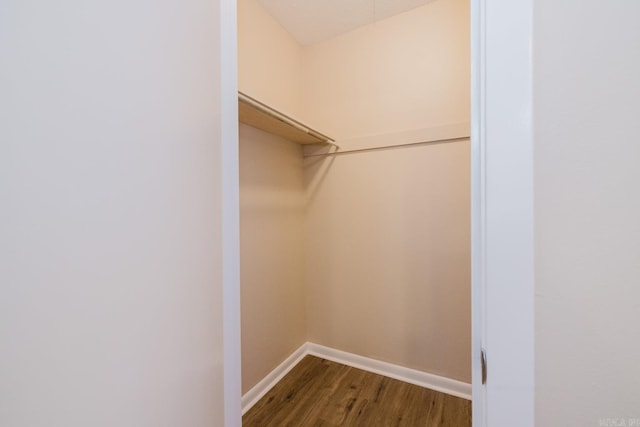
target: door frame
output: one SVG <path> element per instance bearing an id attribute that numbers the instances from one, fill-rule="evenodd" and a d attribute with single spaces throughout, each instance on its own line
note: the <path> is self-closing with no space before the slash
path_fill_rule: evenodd
<path id="1" fill-rule="evenodd" d="M 533 90 L 532 44 L 533 40 L 533 0 L 471 0 L 472 102 L 472 123 L 471 152 L 472 174 L 472 374 L 474 426 L 491 427 L 513 426 L 534 427 L 534 281 Z M 482 385 L 481 349 L 486 351 L 487 383 Z"/>
<path id="2" fill-rule="evenodd" d="M 219 163 L 222 184 L 221 189 L 222 217 L 221 235 L 222 269 L 220 273 L 222 278 L 222 342 L 223 378 L 219 379 L 223 382 L 224 427 L 242 427 L 241 386 L 241 349 L 240 242 L 239 175 L 238 87 L 237 0 L 217 0 L 220 28 L 219 36 L 220 50 L 220 95 L 221 127 L 220 131 L 221 147 Z"/>
<path id="3" fill-rule="evenodd" d="M 474 427 L 534 426 L 534 274 L 533 99 L 532 80 L 533 0 L 469 0 L 471 5 L 471 72 L 472 264 L 472 349 L 473 423 Z M 240 322 L 237 95 L 237 0 L 219 0 L 220 16 L 222 141 L 221 161 L 223 216 L 222 242 L 224 389 L 225 427 L 241 427 Z M 488 364 L 487 385 L 481 383 L 480 351 L 483 347 L 486 351 Z"/>

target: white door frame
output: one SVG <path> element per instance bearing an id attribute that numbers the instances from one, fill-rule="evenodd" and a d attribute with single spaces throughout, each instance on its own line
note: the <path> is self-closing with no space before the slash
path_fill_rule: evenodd
<path id="1" fill-rule="evenodd" d="M 472 24 L 472 292 L 472 339 L 473 425 L 477 427 L 534 427 L 534 294 L 533 141 L 532 41 L 533 33 L 533 0 L 471 0 Z M 488 367 L 486 387 L 481 382 L 480 350 L 486 349 Z"/>
<path id="2" fill-rule="evenodd" d="M 239 198 L 239 162 L 238 93 L 237 0 L 218 0 L 220 19 L 220 47 L 221 65 L 220 76 L 221 134 L 222 141 L 221 157 L 219 161 L 222 184 L 222 228 L 221 232 L 222 250 L 222 288 L 223 311 L 222 315 L 223 347 L 223 369 L 224 427 L 242 427 L 241 390 L 241 322 L 240 311 L 241 307 L 240 294 L 240 221 Z"/>
<path id="3" fill-rule="evenodd" d="M 471 140 L 472 192 L 472 333 L 473 426 L 478 427 L 534 427 L 534 293 L 533 270 L 534 239 L 533 228 L 533 117 L 532 66 L 533 0 L 471 0 L 472 37 L 472 136 Z M 238 181 L 236 0 L 220 0 L 221 26 L 221 99 L 223 119 L 223 150 L 221 164 L 223 183 L 223 302 L 225 427 L 241 427 L 240 361 L 239 234 Z M 481 385 L 480 348 L 487 350 L 488 370 L 487 386 Z"/>

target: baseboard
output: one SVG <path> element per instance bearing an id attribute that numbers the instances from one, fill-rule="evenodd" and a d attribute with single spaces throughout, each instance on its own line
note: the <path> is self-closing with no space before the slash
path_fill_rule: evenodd
<path id="1" fill-rule="evenodd" d="M 242 412 L 243 416 L 254 405 L 294 367 L 307 355 L 311 355 L 402 381 L 419 386 L 469 400 L 471 400 L 472 390 L 471 384 L 381 361 L 334 349 L 329 347 L 307 342 L 301 346 L 290 356 L 272 371 L 242 397 Z"/>
<path id="2" fill-rule="evenodd" d="M 241 404 L 242 408 L 242 416 L 252 407 L 295 366 L 308 354 L 308 343 L 305 343 L 286 359 L 250 390 L 242 396 Z"/>
<path id="3" fill-rule="evenodd" d="M 471 384 L 443 377 L 385 362 L 338 350 L 312 343 L 307 343 L 307 354 L 312 355 L 374 373 L 451 395 L 469 400 L 471 400 L 472 390 Z"/>

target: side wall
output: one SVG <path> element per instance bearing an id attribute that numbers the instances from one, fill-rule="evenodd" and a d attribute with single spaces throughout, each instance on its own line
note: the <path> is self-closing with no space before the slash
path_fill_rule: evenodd
<path id="1" fill-rule="evenodd" d="M 305 200 L 301 149 L 299 145 L 248 126 L 240 125 L 240 161 L 241 275 L 243 380 L 242 389 L 243 395 L 307 340 L 306 319 L 306 295 L 303 281 Z"/>
<path id="2" fill-rule="evenodd" d="M 242 345 L 242 393 L 246 392 L 306 341 L 306 299 L 303 273 L 304 198 L 301 146 L 242 124 L 240 141 L 241 265 Z M 264 9 L 256 0 L 238 0 L 239 89 L 287 114 L 297 118 L 302 118 L 301 93 L 301 47 Z"/>
<path id="3" fill-rule="evenodd" d="M 302 77 L 301 72 L 301 48 L 297 41 L 255 0 L 238 0 L 238 89 L 286 114 L 299 119 L 304 116 L 301 94 Z"/>
<path id="4" fill-rule="evenodd" d="M 640 200 L 638 186 L 640 179 L 638 136 L 640 132 L 640 58 L 638 54 L 640 3 L 631 1 L 595 2 L 540 0 L 535 5 L 535 131 L 536 323 L 536 425 L 637 425 L 640 421 L 638 314 L 640 310 Z"/>
<path id="5" fill-rule="evenodd" d="M 311 157 L 306 160 L 305 179 L 308 199 L 306 281 L 308 293 L 309 338 L 312 342 L 470 383 L 470 170 L 468 141 L 450 143 L 404 147 L 326 157 Z M 367 137 L 393 145 L 403 132 L 469 121 L 469 5 L 467 0 L 441 0 L 307 48 L 303 52 L 304 80 L 310 122 L 337 138 L 343 149 L 350 149 L 349 139 L 357 137 L 359 149 Z"/>
<path id="6" fill-rule="evenodd" d="M 206 0 L 81 2 L 32 0 L 3 2 L 0 8 L 0 142 L 0 343 L 0 426 L 223 426 L 223 372 L 222 295 L 221 90 L 220 3 Z"/>

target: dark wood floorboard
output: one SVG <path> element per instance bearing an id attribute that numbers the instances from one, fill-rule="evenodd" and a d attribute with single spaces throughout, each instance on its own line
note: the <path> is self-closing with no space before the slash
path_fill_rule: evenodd
<path id="1" fill-rule="evenodd" d="M 471 402 L 466 400 L 315 357 L 307 356 L 295 367 L 270 391 L 243 416 L 243 427 L 342 427 L 346 426 L 381 427 L 471 427 Z"/>

